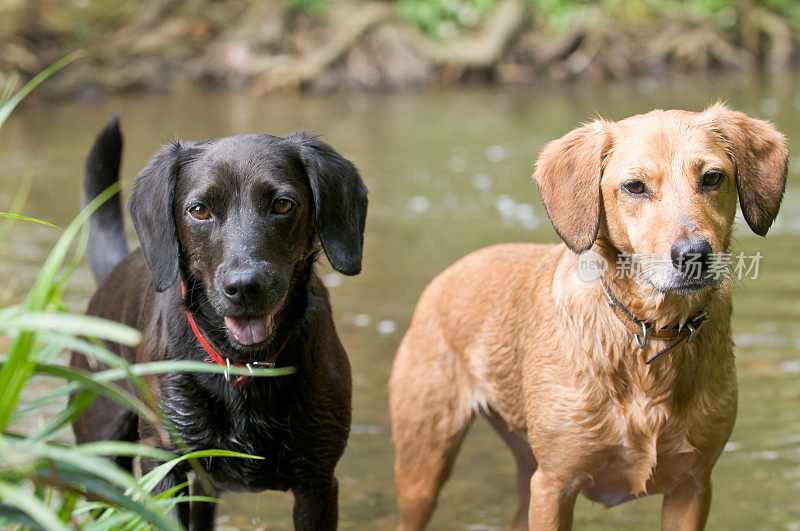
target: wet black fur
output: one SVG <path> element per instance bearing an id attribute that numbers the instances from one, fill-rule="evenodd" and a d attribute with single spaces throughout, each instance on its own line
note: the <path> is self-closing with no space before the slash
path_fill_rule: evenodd
<path id="1" fill-rule="evenodd" d="M 294 520 L 296 529 L 335 529 L 337 522 L 337 483 L 333 471 L 345 448 L 351 420 L 351 370 L 333 324 L 327 291 L 314 270 L 320 244 L 334 267 L 347 275 L 359 272 L 367 193 L 354 167 L 331 148 L 306 132 L 288 137 L 235 137 L 227 143 L 246 156 L 253 148 L 269 149 L 269 179 L 306 184 L 297 218 L 290 227 L 280 221 L 256 220 L 250 230 L 233 231 L 243 238 L 242 250 L 267 256 L 257 264 L 266 279 L 285 289 L 286 295 L 275 314 L 276 329 L 262 346 L 243 348 L 226 335 L 213 274 L 225 260 L 231 261 L 231 255 L 199 244 L 191 221 L 176 219 L 185 211 L 175 194 L 182 182 L 195 183 L 200 166 L 206 144 L 171 144 L 157 154 L 135 183 L 129 206 L 143 248 L 121 257 L 118 232 L 95 230 L 115 240 L 114 246 L 103 240 L 90 243 L 90 253 L 117 251 L 105 260 L 119 262 L 105 279 L 102 270 L 94 269 L 101 283 L 86 312 L 135 326 L 143 331 L 143 342 L 135 349 L 109 343 L 109 347 L 129 362 L 169 360 L 202 360 L 207 356 L 189 328 L 185 313 L 188 305 L 205 335 L 234 359 L 266 360 L 289 338 L 277 366 L 295 366 L 296 375 L 256 379 L 248 386 L 234 387 L 218 374 L 176 373 L 148 378 L 147 385 L 189 449 L 227 449 L 265 457 L 261 460 L 209 458 L 202 463 L 217 492 L 221 490 L 292 490 L 295 497 Z M 175 451 L 175 442 L 164 443 L 157 429 L 107 399 L 98 398 L 74 425 L 77 440 L 138 440 Z M 191 529 L 213 528 L 214 504 L 195 503 L 178 511 L 182 522 Z M 118 160 L 121 143 L 108 142 L 108 137 L 120 134 L 114 120 L 98 138 L 90 158 Z M 94 172 L 87 166 L 88 198 L 117 179 L 113 172 Z M 106 368 L 75 353 L 72 366 L 94 371 Z M 186 480 L 187 468 L 177 470 L 160 486 L 163 490 Z M 107 219 L 95 218 L 93 229 L 104 229 Z M 186 300 L 181 297 L 178 277 L 187 287 Z M 208 264 L 197 267 L 197 256 L 207 256 Z M 273 303 L 255 303 L 258 313 Z M 221 194 L 232 193 L 220 179 Z M 145 470 L 158 464 L 143 460 Z M 130 468 L 130 460 L 120 459 L 120 464 Z M 264 299 L 275 300 L 265 290 Z"/>

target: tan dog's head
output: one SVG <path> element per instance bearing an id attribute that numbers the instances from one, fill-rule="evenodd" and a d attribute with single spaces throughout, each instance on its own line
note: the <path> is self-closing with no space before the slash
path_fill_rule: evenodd
<path id="1" fill-rule="evenodd" d="M 640 260 L 641 278 L 660 292 L 692 293 L 717 284 L 721 277 L 710 273 L 714 264 L 729 247 L 738 196 L 745 219 L 755 233 L 764 237 L 776 217 L 784 191 L 788 156 L 783 136 L 770 124 L 716 104 L 700 113 L 658 110 L 616 122 L 598 120 L 574 130 L 545 147 L 537 162 L 534 176 L 547 212 L 558 234 L 570 249 L 579 253 L 590 248 L 596 241 Z"/>

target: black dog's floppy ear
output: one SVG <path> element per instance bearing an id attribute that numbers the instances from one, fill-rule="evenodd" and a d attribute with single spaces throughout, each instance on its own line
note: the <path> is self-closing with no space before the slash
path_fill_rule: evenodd
<path id="1" fill-rule="evenodd" d="M 607 131 L 606 121 L 598 120 L 574 130 L 562 137 L 547 144 L 537 160 L 534 175 L 545 209 L 558 235 L 572 251 L 579 253 L 591 248 L 598 234 L 600 222 L 601 199 L 600 186 L 604 158 L 609 149 L 610 135 Z"/>
<path id="2" fill-rule="evenodd" d="M 174 189 L 179 165 L 179 156 L 182 149 L 182 145 L 176 142 L 162 148 L 140 173 L 133 186 L 128 205 L 145 259 L 153 275 L 157 292 L 163 292 L 177 281 L 179 262 L 179 247 L 173 212 Z"/>
<path id="3" fill-rule="evenodd" d="M 346 275 L 354 275 L 359 273 L 361 269 L 363 238 L 367 208 L 367 190 L 353 164 L 339 155 L 333 148 L 308 132 L 304 131 L 291 135 L 288 139 L 299 143 L 300 156 L 308 177 L 315 204 L 315 215 L 317 232 L 324 251 L 334 269 Z"/>

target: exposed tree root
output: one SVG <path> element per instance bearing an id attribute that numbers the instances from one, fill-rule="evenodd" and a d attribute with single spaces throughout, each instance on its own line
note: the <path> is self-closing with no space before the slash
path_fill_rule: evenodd
<path id="1" fill-rule="evenodd" d="M 788 23 L 773 13 L 761 7 L 753 7 L 743 14 L 740 20 L 740 30 L 743 47 L 755 56 L 761 55 L 762 39 L 766 41 L 765 64 L 770 71 L 777 72 L 787 67 L 796 49 L 797 37 L 796 32 L 790 27 Z"/>
<path id="2" fill-rule="evenodd" d="M 708 25 L 699 25 L 688 30 L 674 26 L 653 41 L 650 51 L 650 55 L 654 60 L 667 62 L 675 69 L 679 71 L 700 71 L 718 67 L 750 71 L 755 67 L 755 61 L 753 57 L 747 50 L 735 47 L 722 36 L 718 30 Z"/>
<path id="3" fill-rule="evenodd" d="M 276 89 L 299 88 L 319 75 L 344 56 L 367 30 L 380 22 L 388 20 L 394 16 L 394 11 L 390 5 L 383 3 L 370 3 L 360 7 L 340 26 L 336 32 L 323 47 L 299 59 L 292 57 L 277 61 L 271 65 L 265 72 L 254 79 L 251 86 L 253 91 L 259 95 Z"/>
<path id="4" fill-rule="evenodd" d="M 409 43 L 421 56 L 435 64 L 479 69 L 492 67 L 502 59 L 512 39 L 523 27 L 527 18 L 525 6 L 519 0 L 502 0 L 487 18 L 479 34 L 473 38 L 460 38 L 447 43 L 440 43 L 429 38 L 416 30 L 409 29 L 406 34 Z"/>
<path id="5" fill-rule="evenodd" d="M 571 32 L 574 39 L 570 46 L 563 49 L 561 56 L 550 57 L 550 61 L 541 64 L 549 66 L 550 75 L 558 79 L 587 78 L 597 80 L 609 78 L 628 78 L 633 72 L 634 49 L 628 36 L 609 17 L 599 16 L 593 24 L 584 23 Z"/>

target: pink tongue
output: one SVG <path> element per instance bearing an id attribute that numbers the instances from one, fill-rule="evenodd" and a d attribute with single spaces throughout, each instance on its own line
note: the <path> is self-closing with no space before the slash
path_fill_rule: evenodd
<path id="1" fill-rule="evenodd" d="M 267 333 L 263 317 L 249 318 L 241 318 L 224 316 L 224 320 L 225 324 L 233 337 L 237 342 L 243 345 L 251 345 L 259 343 L 266 339 Z"/>

